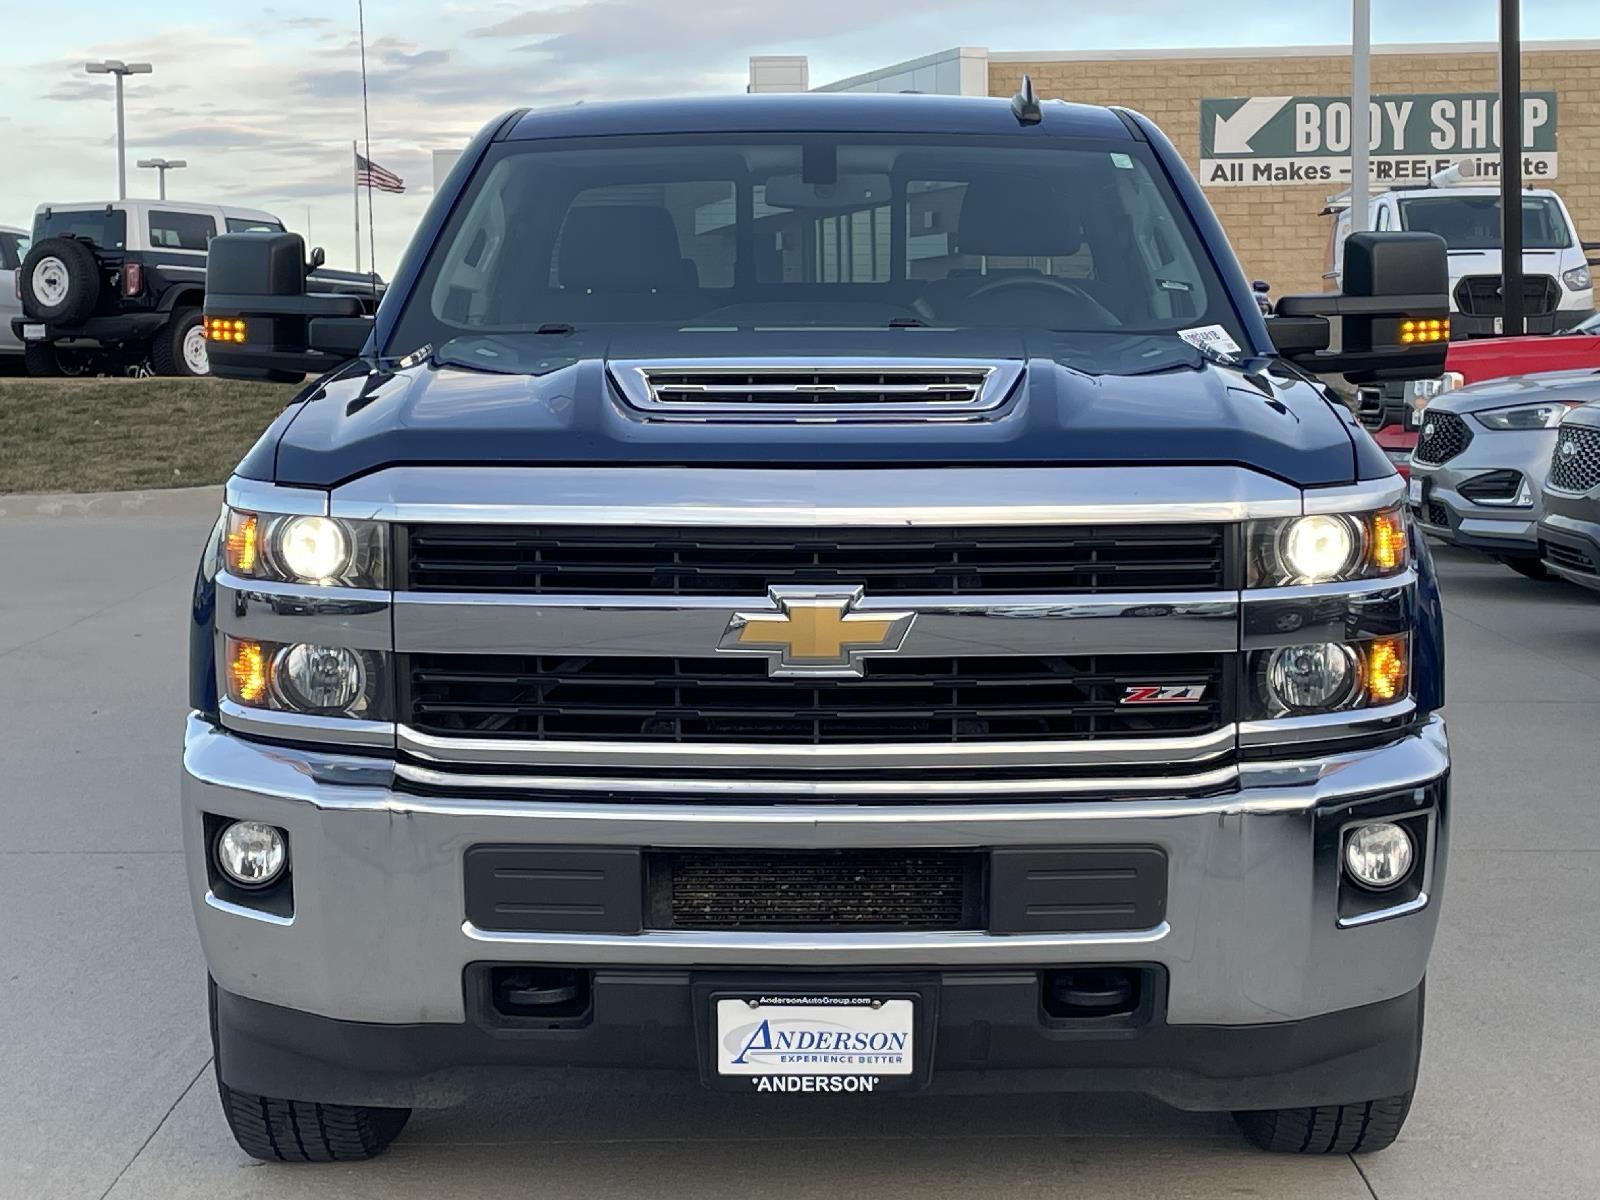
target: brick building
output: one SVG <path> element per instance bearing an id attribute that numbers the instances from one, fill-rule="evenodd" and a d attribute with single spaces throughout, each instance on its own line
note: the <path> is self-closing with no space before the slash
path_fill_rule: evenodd
<path id="1" fill-rule="evenodd" d="M 1340 147 L 1334 126 L 1341 97 L 1347 122 L 1351 57 L 1327 46 L 1260 49 L 993 52 L 979 48 L 958 48 L 826 85 L 822 89 L 1011 96 L 1027 72 L 1041 96 L 1131 107 L 1147 114 L 1170 135 L 1201 179 L 1249 275 L 1270 281 L 1274 294 L 1321 290 L 1330 221 L 1323 209 L 1348 182 L 1348 137 Z M 1493 113 L 1485 96 L 1498 88 L 1497 49 L 1492 43 L 1374 47 L 1372 86 L 1381 137 L 1391 115 L 1407 112 L 1423 150 L 1406 157 L 1376 155 L 1400 171 L 1408 161 L 1436 166 L 1495 141 Z M 1541 140 L 1527 167 L 1562 195 L 1584 240 L 1600 241 L 1600 41 L 1532 42 L 1524 46 L 1524 110 Z M 1202 124 L 1212 124 L 1245 97 L 1261 97 L 1269 112 L 1272 98 L 1323 98 L 1302 106 L 1303 120 L 1283 110 L 1279 168 L 1254 165 L 1255 180 L 1225 186 L 1202 170 Z M 791 90 L 805 75 L 803 58 L 751 62 L 751 90 Z M 1282 164 L 1302 162 L 1343 163 L 1344 182 L 1295 182 L 1297 172 Z M 1313 137 L 1306 124 L 1331 119 L 1322 158 L 1295 159 L 1294 137 Z M 1441 114 L 1459 111 L 1466 133 L 1452 142 Z M 1218 138 L 1205 138 L 1209 154 L 1223 146 Z M 1244 114 L 1245 131 L 1255 124 Z"/>

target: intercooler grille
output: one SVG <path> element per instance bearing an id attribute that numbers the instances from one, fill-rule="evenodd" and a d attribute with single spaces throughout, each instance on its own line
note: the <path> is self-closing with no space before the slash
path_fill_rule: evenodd
<path id="1" fill-rule="evenodd" d="M 1427 410 L 1424 414 L 1423 425 L 1414 453 L 1415 461 L 1437 465 L 1450 461 L 1464 451 L 1474 438 L 1465 420 L 1451 412 Z"/>
<path id="2" fill-rule="evenodd" d="M 413 654 L 401 662 L 402 712 L 410 727 L 431 734 L 547 740 L 613 740 L 666 743 L 761 743 L 803 745 L 862 743 L 971 743 L 1006 740 L 1181 736 L 1214 731 L 1226 722 L 1224 655 L 1119 655 L 926 658 L 895 656 L 866 662 L 864 678 L 823 679 L 769 678 L 764 661 L 734 657 L 688 658 Z M 1128 706 L 1128 689 L 1150 686 L 1202 688 L 1199 700 Z"/>
<path id="3" fill-rule="evenodd" d="M 1600 428 L 1564 424 L 1558 431 L 1549 478 L 1549 486 L 1568 492 L 1585 492 L 1600 485 Z"/>
<path id="4" fill-rule="evenodd" d="M 657 929 L 867 929 L 944 930 L 982 928 L 982 856 L 971 852 L 877 850 L 777 852 L 709 851 L 654 852 L 648 856 L 649 925 Z"/>
<path id="5" fill-rule="evenodd" d="M 414 525 L 405 530 L 406 591 L 510 594 L 701 595 L 765 596 L 769 585 L 864 587 L 868 595 L 1089 594 L 1220 590 L 1228 586 L 1227 541 L 1222 525 L 1167 526 L 791 528 L 724 529 L 695 527 L 462 525 Z"/>

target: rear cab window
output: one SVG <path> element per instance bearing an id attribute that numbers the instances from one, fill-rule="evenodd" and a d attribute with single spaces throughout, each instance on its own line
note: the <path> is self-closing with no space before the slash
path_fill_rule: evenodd
<path id="1" fill-rule="evenodd" d="M 191 251 L 205 251 L 211 238 L 217 234 L 215 219 L 211 215 L 158 210 L 151 210 L 149 217 L 149 237 L 152 248 Z"/>
<path id="2" fill-rule="evenodd" d="M 122 250 L 126 248 L 126 213 L 121 210 L 87 209 L 83 210 L 54 210 L 36 215 L 32 241 L 37 242 L 50 237 L 71 236 L 91 243 L 103 250 Z"/>

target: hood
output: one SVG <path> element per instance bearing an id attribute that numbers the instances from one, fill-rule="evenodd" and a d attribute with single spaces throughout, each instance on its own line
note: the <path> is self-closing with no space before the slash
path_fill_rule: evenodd
<path id="1" fill-rule="evenodd" d="M 275 479 L 290 485 L 330 487 L 390 465 L 594 465 L 849 466 L 1207 464 L 1243 465 L 1301 486 L 1346 484 L 1357 477 L 1350 419 L 1310 383 L 1214 365 L 1181 366 L 1140 375 L 1093 375 L 1062 365 L 1060 348 L 1013 333 L 938 335 L 921 356 L 908 352 L 905 334 L 829 334 L 829 355 L 870 357 L 877 364 L 959 358 L 1020 364 L 1020 377 L 1007 402 L 980 421 L 861 424 L 652 421 L 626 403 L 612 380 L 608 360 L 681 361 L 690 345 L 696 359 L 738 363 L 753 356 L 747 341 L 708 332 L 608 340 L 605 355 L 561 337 L 540 342 L 541 360 L 518 364 L 530 374 L 494 374 L 426 363 L 398 371 L 338 378 L 312 394 L 283 428 L 275 456 Z M 764 341 L 762 356 L 794 355 L 798 349 Z M 817 357 L 813 332 L 807 354 Z"/>
<path id="2" fill-rule="evenodd" d="M 1536 404 L 1544 401 L 1579 403 L 1600 399 L 1600 369 L 1589 368 L 1511 376 L 1475 384 L 1446 394 L 1430 402 L 1429 407 L 1457 413 L 1469 413 L 1524 404 Z"/>

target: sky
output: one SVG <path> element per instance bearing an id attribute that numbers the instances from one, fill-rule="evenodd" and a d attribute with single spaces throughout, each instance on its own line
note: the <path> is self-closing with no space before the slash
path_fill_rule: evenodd
<path id="1" fill-rule="evenodd" d="M 1335 44 L 1349 40 L 1349 0 L 955 0 L 544 0 L 367 0 L 365 13 L 371 157 L 406 180 L 406 194 L 374 196 L 377 267 L 390 273 L 431 195 L 431 150 L 460 147 L 485 122 L 506 109 L 590 100 L 743 91 L 751 54 L 808 54 L 813 86 L 961 44 L 1003 51 Z M 30 19 L 25 0 L 0 0 L 8 68 L 0 74 L 0 224 L 28 226 L 37 204 L 116 197 L 113 81 L 83 73 L 85 60 L 151 61 L 154 73 L 126 81 L 129 194 L 155 195 L 154 172 L 134 167 L 140 157 L 185 158 L 190 166 L 169 174 L 169 196 L 266 208 L 328 250 L 330 266 L 354 265 L 351 139 L 363 139 L 356 0 L 210 5 L 188 0 L 72 0 L 70 19 Z M 1495 39 L 1498 0 L 1374 0 L 1374 40 L 1381 43 Z M 1600 38 L 1600 0 L 1523 0 L 1525 39 Z"/>

